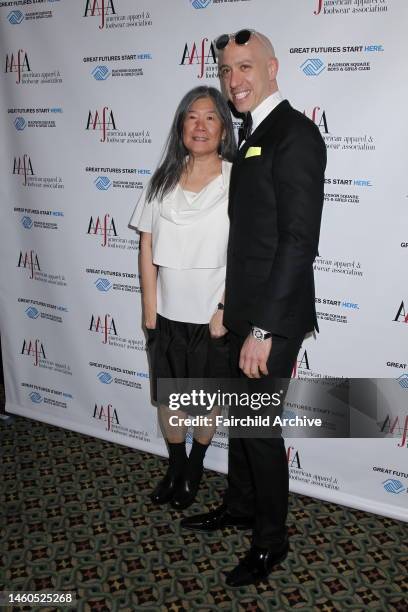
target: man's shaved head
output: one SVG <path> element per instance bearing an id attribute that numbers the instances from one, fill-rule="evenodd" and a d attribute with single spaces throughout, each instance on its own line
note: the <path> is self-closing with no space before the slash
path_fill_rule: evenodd
<path id="1" fill-rule="evenodd" d="M 275 51 L 273 46 L 269 38 L 265 35 L 255 30 L 251 30 L 252 34 L 250 41 L 256 44 L 256 40 L 268 58 L 275 58 Z M 226 48 L 219 50 L 216 49 L 217 58 L 219 63 L 222 58 L 223 52 Z"/>
<path id="2" fill-rule="evenodd" d="M 268 58 L 275 58 L 275 51 L 273 46 L 269 38 L 263 34 L 258 32 L 255 32 L 254 36 L 255 40 L 258 40 L 262 46 Z"/>
<path id="3" fill-rule="evenodd" d="M 224 93 L 234 105 L 237 111 L 242 112 L 252 111 L 266 98 L 278 90 L 276 79 L 278 68 L 278 61 L 275 55 L 274 47 L 268 37 L 258 32 L 253 31 L 247 43 L 239 45 L 235 42 L 234 37 L 230 38 L 228 43 L 220 52 L 218 58 L 219 72 Z"/>

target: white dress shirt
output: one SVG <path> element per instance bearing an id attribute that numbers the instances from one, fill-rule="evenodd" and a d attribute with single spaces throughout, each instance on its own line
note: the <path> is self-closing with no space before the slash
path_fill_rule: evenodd
<path id="1" fill-rule="evenodd" d="M 269 96 L 265 99 L 251 112 L 252 120 L 252 134 L 260 124 L 270 113 L 283 99 L 282 93 L 278 90 Z M 242 141 L 240 148 L 241 148 L 245 141 Z"/>

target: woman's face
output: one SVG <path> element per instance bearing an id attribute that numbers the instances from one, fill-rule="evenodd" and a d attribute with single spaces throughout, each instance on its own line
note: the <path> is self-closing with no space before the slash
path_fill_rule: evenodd
<path id="1" fill-rule="evenodd" d="M 205 97 L 196 100 L 190 107 L 185 116 L 183 127 L 183 142 L 190 155 L 199 156 L 213 154 L 218 154 L 219 146 L 224 133 L 223 125 L 216 109 L 214 101 L 209 97 Z"/>

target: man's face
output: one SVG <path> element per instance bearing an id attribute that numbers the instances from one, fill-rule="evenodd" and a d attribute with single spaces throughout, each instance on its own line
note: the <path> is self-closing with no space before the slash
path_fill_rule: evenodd
<path id="1" fill-rule="evenodd" d="M 267 56 L 260 42 L 253 36 L 247 45 L 237 45 L 231 40 L 220 55 L 219 69 L 221 82 L 226 95 L 233 104 L 238 112 L 243 112 L 253 111 L 263 100 L 277 90 L 276 84 L 277 60 Z"/>

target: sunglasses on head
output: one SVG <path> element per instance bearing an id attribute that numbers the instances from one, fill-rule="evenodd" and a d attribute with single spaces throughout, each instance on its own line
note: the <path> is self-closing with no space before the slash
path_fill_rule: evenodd
<path id="1" fill-rule="evenodd" d="M 244 45 L 248 43 L 252 35 L 256 35 L 256 32 L 254 30 L 244 29 L 235 33 L 229 34 L 223 34 L 218 37 L 215 41 L 215 45 L 217 50 L 221 50 L 225 48 L 229 44 L 230 40 L 234 40 L 237 45 Z"/>

